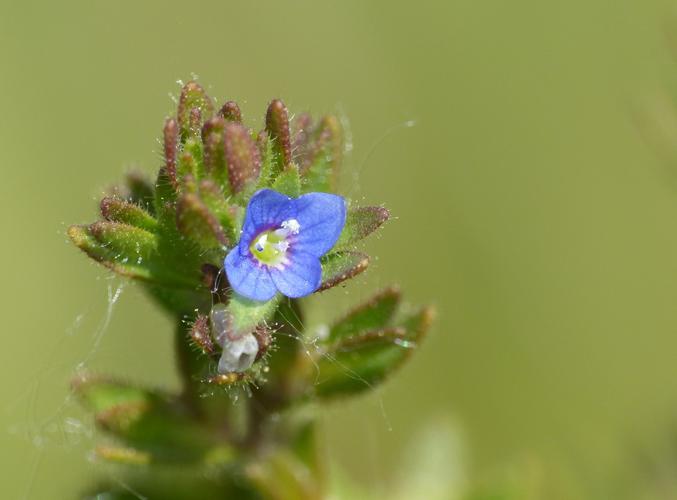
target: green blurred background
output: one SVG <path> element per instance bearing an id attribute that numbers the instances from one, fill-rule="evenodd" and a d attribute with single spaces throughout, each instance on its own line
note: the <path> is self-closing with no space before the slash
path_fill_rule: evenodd
<path id="1" fill-rule="evenodd" d="M 4 329 L 0 378 L 2 498 L 72 498 L 101 468 L 86 461 L 92 442 L 90 421 L 68 397 L 68 380 L 79 364 L 170 387 L 175 385 L 169 323 L 133 286 L 127 286 L 106 326 L 107 290 L 120 285 L 68 244 L 64 232 L 68 224 L 93 221 L 100 193 L 132 164 L 152 172 L 160 165 L 157 138 L 182 81 L 196 74 L 214 97 L 240 101 L 248 124 L 260 123 L 269 98 L 283 97 L 292 111 L 342 111 L 350 120 L 354 148 L 346 168 L 346 190 L 354 198 L 389 207 L 397 217 L 368 248 L 379 257 L 371 271 L 344 289 L 312 299 L 315 322 L 387 283 L 400 282 L 412 303 L 435 302 L 439 315 L 435 330 L 407 368 L 375 395 L 332 407 L 324 420 L 331 454 L 343 471 L 376 489 L 390 482 L 409 442 L 432 421 L 450 418 L 463 435 L 467 476 L 483 480 L 526 460 L 539 473 L 543 498 L 621 498 L 651 482 L 638 471 L 638 456 L 661 448 L 677 421 L 677 307 L 677 190 L 632 120 L 646 95 L 676 80 L 664 34 L 672 5 L 658 0 L 481 1 L 473 0 L 294 1 L 138 2 L 3 0 L 0 4 L 0 170 Z"/>

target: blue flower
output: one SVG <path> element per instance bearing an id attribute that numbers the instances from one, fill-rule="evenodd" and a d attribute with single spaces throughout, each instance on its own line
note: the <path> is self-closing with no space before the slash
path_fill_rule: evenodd
<path id="1" fill-rule="evenodd" d="M 336 195 L 324 193 L 309 193 L 293 199 L 269 189 L 264 189 L 255 193 L 248 204 L 239 244 L 230 251 L 224 262 L 226 273 L 231 286 L 235 292 L 249 299 L 260 301 L 270 300 L 278 291 L 288 297 L 297 298 L 311 294 L 320 287 L 322 270 L 319 259 L 334 246 L 345 224 L 346 210 L 344 199 Z"/>

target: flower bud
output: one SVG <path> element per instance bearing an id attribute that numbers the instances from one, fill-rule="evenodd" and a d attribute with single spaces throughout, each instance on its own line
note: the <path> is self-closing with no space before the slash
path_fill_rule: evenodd
<path id="1" fill-rule="evenodd" d="M 241 111 L 238 105 L 233 101 L 227 101 L 221 108 L 218 113 L 218 115 L 228 121 L 241 123 L 242 119 Z"/>
<path id="2" fill-rule="evenodd" d="M 290 165 L 292 160 L 291 153 L 291 143 L 288 111 L 284 103 L 280 99 L 275 99 L 269 105 L 266 117 L 266 129 L 270 137 L 273 141 L 273 149 L 276 159 L 277 171 L 281 170 Z"/>
<path id="3" fill-rule="evenodd" d="M 164 140 L 163 147 L 165 162 L 165 167 L 167 174 L 176 189 L 178 186 L 176 168 L 177 170 L 177 159 L 179 135 L 179 126 L 175 118 L 167 118 L 163 131 L 163 138 Z"/>
<path id="4" fill-rule="evenodd" d="M 202 247 L 207 249 L 219 247 L 228 244 L 228 240 L 216 216 L 212 213 L 199 196 L 193 193 L 184 193 L 179 198 L 176 209 L 176 224 L 181 233 L 199 243 Z"/>
<path id="5" fill-rule="evenodd" d="M 105 197 L 101 200 L 100 207 L 102 216 L 108 221 L 124 223 L 148 230 L 153 231 L 157 228 L 158 222 L 151 215 L 138 205 L 117 198 L 109 197 Z"/>
<path id="6" fill-rule="evenodd" d="M 214 104 L 201 85 L 194 81 L 189 81 L 182 89 L 179 101 L 177 115 L 181 133 L 181 137 L 184 142 L 191 133 L 191 129 L 200 129 L 200 122 L 206 121 L 212 117 Z"/>
<path id="7" fill-rule="evenodd" d="M 225 125 L 225 140 L 224 147 L 230 185 L 233 193 L 238 193 L 242 191 L 246 185 L 254 181 L 258 178 L 261 167 L 261 158 L 257 147 L 248 130 L 240 124 L 231 122 Z"/>

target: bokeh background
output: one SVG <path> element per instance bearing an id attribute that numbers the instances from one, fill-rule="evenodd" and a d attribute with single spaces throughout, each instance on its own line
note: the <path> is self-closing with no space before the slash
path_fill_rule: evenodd
<path id="1" fill-rule="evenodd" d="M 318 322 L 381 285 L 400 282 L 412 303 L 436 303 L 437 326 L 411 363 L 377 394 L 332 407 L 324 419 L 330 452 L 341 471 L 375 490 L 391 482 L 412 440 L 433 422 L 450 421 L 461 436 L 463 475 L 474 483 L 527 470 L 543 498 L 674 498 L 642 495 L 661 488 L 645 465 L 655 462 L 669 483 L 677 474 L 668 461 L 677 423 L 677 189 L 673 174 L 643 134 L 641 114 L 661 91 L 677 91 L 677 65 L 669 50 L 673 5 L 657 0 L 482 1 L 318 0 L 186 2 L 138 2 L 1 0 L 0 5 L 0 206 L 3 324 L 0 371 L 0 453 L 2 498 L 71 498 L 102 469 L 86 460 L 92 443 L 91 423 L 68 396 L 68 379 L 82 365 L 169 387 L 175 386 L 169 323 L 136 289 L 110 277 L 66 242 L 67 224 L 93 221 L 100 192 L 133 164 L 153 173 L 160 163 L 157 138 L 182 81 L 195 74 L 218 100 L 239 100 L 249 124 L 260 123 L 269 98 L 282 96 L 292 111 L 340 111 L 350 120 L 353 148 L 345 174 L 345 188 L 355 199 L 388 206 L 397 217 L 368 248 L 380 258 L 365 276 L 344 289 L 312 300 Z M 122 284 L 124 289 L 110 317 L 107 294 Z"/>

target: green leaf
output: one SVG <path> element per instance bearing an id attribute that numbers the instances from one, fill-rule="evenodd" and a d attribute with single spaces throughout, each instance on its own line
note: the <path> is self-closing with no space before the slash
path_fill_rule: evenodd
<path id="1" fill-rule="evenodd" d="M 390 213 L 386 208 L 375 206 L 350 208 L 347 213 L 345 226 L 334 249 L 347 249 L 376 230 L 385 222 L 389 219 Z"/>
<path id="2" fill-rule="evenodd" d="M 157 236 L 147 230 L 127 224 L 117 222 L 99 221 L 89 226 L 89 231 L 99 242 L 116 255 L 116 260 L 123 261 L 141 261 L 148 258 L 157 248 Z"/>
<path id="3" fill-rule="evenodd" d="M 153 215 L 155 215 L 154 206 L 155 189 L 152 181 L 143 174 L 135 171 L 131 171 L 126 174 L 125 179 L 126 192 L 124 196 L 129 202 L 136 204 L 147 210 Z"/>
<path id="4" fill-rule="evenodd" d="M 167 462 L 192 462 L 204 460 L 208 457 L 213 457 L 214 447 L 224 448 L 225 443 L 219 442 L 219 438 L 193 418 L 189 410 L 178 401 L 161 392 L 137 387 L 127 383 L 85 375 L 81 375 L 74 381 L 73 386 L 75 392 L 86 406 L 94 411 L 97 426 L 136 450 L 149 453 L 153 460 L 159 460 Z"/>
<path id="5" fill-rule="evenodd" d="M 304 463 L 288 451 L 279 450 L 262 457 L 257 461 L 252 463 L 247 467 L 246 472 L 248 479 L 254 483 L 263 499 L 272 500 L 286 500 L 290 499 L 301 500 L 315 500 L 323 497 L 322 486 Z"/>
<path id="6" fill-rule="evenodd" d="M 236 213 L 238 206 L 229 206 L 221 189 L 212 181 L 207 178 L 199 182 L 199 194 L 201 199 L 218 220 L 225 233 L 228 240 L 235 241 L 239 238 L 239 228 L 236 222 Z"/>
<path id="7" fill-rule="evenodd" d="M 314 386 L 316 394 L 322 398 L 330 398 L 338 396 L 356 394 L 373 388 L 400 367 L 422 340 L 432 321 L 432 309 L 425 308 L 417 313 L 407 318 L 398 326 L 364 332 L 354 336 L 340 339 L 319 355 L 317 361 L 320 378 Z"/>
<path id="8" fill-rule="evenodd" d="M 124 223 L 153 232 L 158 228 L 158 221 L 139 205 L 122 200 L 118 198 L 108 197 L 104 197 L 100 204 L 101 215 L 108 221 Z"/>
<path id="9" fill-rule="evenodd" d="M 120 404 L 136 404 L 145 402 L 148 398 L 147 391 L 138 387 L 111 379 L 106 377 L 98 376 L 87 373 L 81 373 L 71 381 L 71 385 L 73 390 L 83 403 L 86 406 L 95 413 L 108 410 Z"/>
<path id="10" fill-rule="evenodd" d="M 137 260 L 122 259 L 118 260 L 118 255 L 113 251 L 97 240 L 91 232 L 89 226 L 72 225 L 68 229 L 67 234 L 74 244 L 83 251 L 90 257 L 120 275 L 132 278 L 145 279 L 152 279 L 152 274 L 150 269 L 144 265 L 139 265 Z"/>
<path id="11" fill-rule="evenodd" d="M 162 285 L 174 291 L 158 289 L 158 293 L 164 294 L 165 298 L 170 299 L 173 292 L 182 293 L 178 288 L 187 288 L 188 295 L 192 298 L 196 291 L 196 286 L 199 282 L 199 276 L 193 277 L 188 266 L 182 268 L 158 259 L 157 255 L 146 255 L 137 252 L 137 247 L 132 239 L 123 243 L 117 240 L 113 246 L 110 242 L 101 242 L 105 234 L 107 238 L 115 232 L 107 229 L 102 229 L 101 225 L 110 224 L 121 224 L 114 223 L 101 222 L 88 226 L 81 226 L 75 225 L 68 228 L 68 235 L 75 245 L 93 259 L 120 275 Z M 92 230 L 92 226 L 98 226 L 98 237 Z M 116 238 L 124 241 L 125 237 L 118 234 Z M 184 263 L 190 262 L 190 258 L 184 259 Z M 158 244 L 162 246 L 162 240 L 158 239 Z M 150 237 L 155 238 L 155 236 L 147 233 Z M 128 226 L 133 229 L 142 230 Z"/>
<path id="12" fill-rule="evenodd" d="M 275 160 L 272 142 L 270 139 L 266 130 L 261 130 L 256 139 L 256 144 L 261 157 L 261 170 L 257 186 L 258 189 L 269 187 L 272 181 L 274 171 L 276 168 L 274 164 Z"/>
<path id="13" fill-rule="evenodd" d="M 177 176 L 180 185 L 186 176 L 191 176 L 196 179 L 201 179 L 204 175 L 204 154 L 202 140 L 197 136 L 192 136 L 186 140 L 182 150 L 178 157 Z"/>
<path id="14" fill-rule="evenodd" d="M 329 348 L 324 355 L 318 361 L 319 380 L 315 383 L 315 391 L 318 396 L 324 398 L 357 393 L 370 389 L 380 382 L 401 363 L 408 354 L 409 346 L 405 330 L 398 328 L 392 328 L 363 333 L 338 342 Z"/>
<path id="15" fill-rule="evenodd" d="M 301 185 L 298 168 L 293 164 L 278 175 L 273 184 L 272 189 L 292 198 L 296 198 L 300 195 Z"/>
<path id="16" fill-rule="evenodd" d="M 322 270 L 322 282 L 318 291 L 322 291 L 334 287 L 342 282 L 359 274 L 367 269 L 369 262 L 369 257 L 365 254 L 357 252 L 347 251 L 342 251 L 329 254 L 321 258 Z"/>
<path id="17" fill-rule="evenodd" d="M 176 214 L 176 223 L 177 227 L 182 234 L 198 243 L 204 249 L 218 249 L 228 244 L 228 239 L 216 216 L 210 211 L 206 204 L 202 201 L 198 195 L 190 193 L 184 193 L 180 197 L 177 203 Z"/>
<path id="18" fill-rule="evenodd" d="M 399 289 L 394 287 L 390 287 L 383 290 L 348 313 L 345 317 L 333 324 L 327 339 L 327 343 L 332 343 L 344 338 L 355 335 L 359 333 L 386 327 L 392 319 L 399 304 L 401 296 Z"/>
<path id="19" fill-rule="evenodd" d="M 175 204 L 177 197 L 177 191 L 172 182 L 167 172 L 165 166 L 159 169 L 155 184 L 154 197 L 155 214 L 161 223 L 165 223 L 174 224 L 175 210 Z"/>

